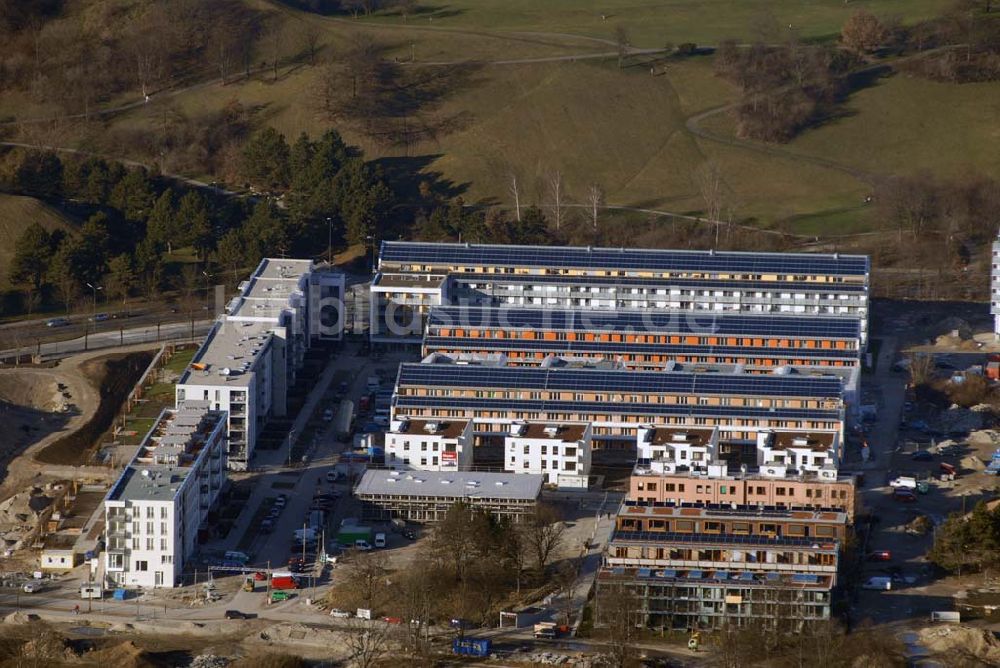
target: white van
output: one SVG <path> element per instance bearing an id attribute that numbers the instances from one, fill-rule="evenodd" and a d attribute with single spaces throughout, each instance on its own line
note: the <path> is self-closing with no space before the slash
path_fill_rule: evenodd
<path id="1" fill-rule="evenodd" d="M 386 533 L 376 533 L 374 537 L 374 544 L 375 548 L 386 548 Z"/>
<path id="2" fill-rule="evenodd" d="M 901 489 L 899 488 L 915 490 L 917 486 L 917 480 L 913 477 L 905 476 L 901 476 L 891 480 L 889 484 L 892 488 Z"/>
<path id="3" fill-rule="evenodd" d="M 356 539 L 354 545 L 355 549 L 362 551 L 368 551 L 372 549 L 372 547 L 366 540 L 360 539 Z"/>

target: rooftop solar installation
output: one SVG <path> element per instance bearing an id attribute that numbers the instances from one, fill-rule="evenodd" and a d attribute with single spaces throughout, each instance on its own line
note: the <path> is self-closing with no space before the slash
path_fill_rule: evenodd
<path id="1" fill-rule="evenodd" d="M 569 412 L 581 415 L 604 415 L 625 416 L 634 415 L 643 421 L 656 417 L 667 417 L 694 418 L 701 417 L 731 420 L 735 418 L 745 419 L 838 421 L 843 418 L 841 411 L 833 409 L 758 408 L 743 406 L 703 406 L 692 404 L 638 404 L 600 401 L 590 402 L 520 399 L 493 399 L 465 397 L 461 398 L 418 396 L 399 396 L 395 404 L 398 414 L 407 415 L 418 409 L 463 410 L 498 412 L 520 411 L 525 412 L 563 414 Z"/>
<path id="2" fill-rule="evenodd" d="M 566 341 L 557 341 L 510 339 L 440 337 L 428 334 L 423 341 L 428 351 L 537 351 L 555 354 L 589 353 L 613 356 L 619 354 L 633 354 L 671 356 L 692 355 L 714 355 L 740 357 L 818 359 L 857 360 L 860 355 L 859 350 L 836 349 L 726 346 L 669 344 Z"/>
<path id="3" fill-rule="evenodd" d="M 629 371 L 527 367 L 503 367 L 426 363 L 411 363 L 399 365 L 398 386 L 517 389 L 590 392 L 684 394 L 695 396 L 706 394 L 756 396 L 779 396 L 825 398 L 839 398 L 841 394 L 841 379 L 830 376 L 794 376 L 731 374 L 711 374 L 687 372 Z"/>
<path id="4" fill-rule="evenodd" d="M 383 241 L 380 251 L 380 262 L 398 264 L 462 266 L 512 266 L 516 267 L 621 269 L 766 274 L 813 274 L 847 276 L 865 275 L 869 269 L 869 257 L 859 255 L 790 253 L 723 252 L 709 251 L 574 247 L 522 246 L 509 245 Z"/>
<path id="5" fill-rule="evenodd" d="M 528 276 L 464 272 L 451 274 L 450 280 L 454 285 L 464 287 L 469 284 L 516 285 L 525 286 L 536 285 L 584 285 L 590 287 L 644 287 L 659 289 L 687 289 L 735 290 L 744 294 L 756 290 L 776 292 L 791 291 L 805 291 L 819 293 L 864 293 L 867 288 L 863 283 L 823 283 L 796 281 L 783 282 L 729 279 L 662 278 L 642 277 L 617 277 L 532 274 Z"/>
<path id="6" fill-rule="evenodd" d="M 505 329 L 525 329 L 549 331 L 667 332 L 680 334 L 742 336 L 840 338 L 845 339 L 858 339 L 861 332 L 860 321 L 856 318 L 802 316 L 729 314 L 696 312 L 681 310 L 577 310 L 456 306 L 436 306 L 431 309 L 428 319 L 428 326 L 473 327 L 501 327 Z"/>

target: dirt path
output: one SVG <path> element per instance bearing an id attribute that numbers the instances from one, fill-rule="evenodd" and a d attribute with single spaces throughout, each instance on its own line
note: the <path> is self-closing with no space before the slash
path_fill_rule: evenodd
<path id="1" fill-rule="evenodd" d="M 95 467 L 55 467 L 37 462 L 34 456 L 60 438 L 81 428 L 95 414 L 100 402 L 100 392 L 91 379 L 91 374 L 87 368 L 88 363 L 100 358 L 140 351 L 157 349 L 159 344 L 142 344 L 113 350 L 92 351 L 64 359 L 56 367 L 47 369 L 26 367 L 0 370 L 0 378 L 7 380 L 23 378 L 30 376 L 65 385 L 71 395 L 70 402 L 76 406 L 77 412 L 59 429 L 48 434 L 19 453 L 0 453 L 0 465 L 6 464 L 6 470 L 0 473 L 3 479 L 0 489 L 0 499 L 5 499 L 26 485 L 28 481 L 41 475 L 65 476 L 71 474 L 87 473 L 97 475 L 106 475 L 108 470 Z"/>

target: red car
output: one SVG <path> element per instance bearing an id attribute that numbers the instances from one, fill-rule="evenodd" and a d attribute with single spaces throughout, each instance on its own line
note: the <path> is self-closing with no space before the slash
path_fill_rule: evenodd
<path id="1" fill-rule="evenodd" d="M 886 550 L 872 551 L 868 556 L 868 561 L 891 561 L 892 559 L 891 551 Z"/>
<path id="2" fill-rule="evenodd" d="M 397 617 L 385 616 L 387 617 L 383 617 L 383 621 L 389 624 L 401 624 L 403 620 L 401 618 Z"/>
<path id="3" fill-rule="evenodd" d="M 267 579 L 267 574 L 263 572 L 256 572 L 254 575 L 254 580 L 257 581 L 266 581 Z"/>

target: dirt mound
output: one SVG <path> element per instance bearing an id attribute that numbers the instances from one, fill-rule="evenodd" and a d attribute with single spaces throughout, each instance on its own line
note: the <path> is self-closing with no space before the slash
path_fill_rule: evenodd
<path id="1" fill-rule="evenodd" d="M 939 342 L 943 339 L 951 343 L 955 343 L 972 339 L 973 332 L 968 322 L 961 318 L 955 317 L 948 317 L 938 323 L 933 329 L 932 334 L 936 337 Z"/>
<path id="2" fill-rule="evenodd" d="M 91 653 L 87 656 L 87 660 L 101 666 L 113 666 L 117 668 L 159 668 L 162 664 L 151 659 L 148 653 L 129 640 L 115 645 L 109 646 Z"/>
<path id="3" fill-rule="evenodd" d="M 946 657 L 963 657 L 978 660 L 990 665 L 1000 665 L 1000 642 L 989 631 L 982 629 L 975 629 L 963 626 L 939 626 L 922 629 L 919 635 L 922 644 L 935 655 Z"/>

